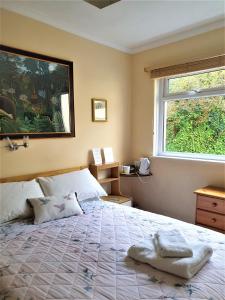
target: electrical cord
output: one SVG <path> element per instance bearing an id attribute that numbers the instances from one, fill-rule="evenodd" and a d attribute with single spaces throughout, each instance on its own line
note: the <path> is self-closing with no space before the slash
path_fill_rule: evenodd
<path id="1" fill-rule="evenodd" d="M 138 179 L 141 183 L 146 184 L 148 183 L 148 181 L 144 181 L 142 177 L 145 177 L 145 176 L 141 176 L 137 170 L 135 173 L 137 175 Z M 149 175 L 152 175 L 151 172 L 149 172 Z M 147 176 L 146 177 L 147 177 Z"/>

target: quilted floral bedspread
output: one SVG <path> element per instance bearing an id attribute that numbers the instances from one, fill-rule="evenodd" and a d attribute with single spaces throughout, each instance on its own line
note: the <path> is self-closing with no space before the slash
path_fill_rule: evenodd
<path id="1" fill-rule="evenodd" d="M 193 225 L 160 215 L 112 203 L 108 203 L 98 200 L 83 202 L 84 215 L 67 218 L 38 225 L 34 225 L 28 220 L 11 223 L 0 227 L 0 299 L 32 300 L 53 299 L 71 299 L 82 300 L 86 299 L 103 300 L 113 300 L 168 299 L 179 300 L 190 299 L 225 300 L 225 242 L 224 235 Z M 152 268 L 148 265 L 139 263 L 127 257 L 127 251 L 130 246 L 144 239 L 148 239 L 158 228 L 179 228 L 184 234 L 188 240 L 197 240 L 211 245 L 214 250 L 213 256 L 200 272 L 189 281 Z"/>

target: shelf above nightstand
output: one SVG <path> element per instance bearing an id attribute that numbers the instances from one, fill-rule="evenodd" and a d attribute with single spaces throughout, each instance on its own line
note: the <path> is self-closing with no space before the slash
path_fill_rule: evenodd
<path id="1" fill-rule="evenodd" d="M 146 175 L 141 174 L 133 173 L 128 174 L 120 173 L 120 176 L 123 177 L 148 177 L 153 175 L 154 174 L 150 173 Z"/>
<path id="2" fill-rule="evenodd" d="M 119 162 L 113 162 L 115 163 L 110 163 L 99 165 L 90 165 L 90 170 L 93 176 L 97 179 L 100 184 L 111 184 L 111 194 L 114 195 L 120 195 L 120 185 L 119 166 L 120 166 Z M 110 172 L 110 176 L 109 174 L 108 177 L 103 178 L 99 178 L 102 171 L 104 171 L 107 170 Z"/>
<path id="3" fill-rule="evenodd" d="M 106 178 L 98 179 L 98 182 L 101 184 L 108 183 L 112 182 L 117 181 L 120 179 L 118 178 L 108 177 L 110 178 Z"/>
<path id="4" fill-rule="evenodd" d="M 93 169 L 94 170 L 98 170 L 96 171 L 110 169 L 119 167 L 119 162 L 115 162 L 113 163 L 109 163 L 98 165 L 92 165 L 89 167 Z"/>

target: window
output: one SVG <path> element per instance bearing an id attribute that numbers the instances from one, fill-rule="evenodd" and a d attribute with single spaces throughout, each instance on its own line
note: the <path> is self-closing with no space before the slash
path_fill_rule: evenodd
<path id="1" fill-rule="evenodd" d="M 225 69 L 219 69 L 192 73 L 180 76 L 176 76 L 166 77 L 158 80 L 158 103 L 156 154 L 163 156 L 170 156 L 188 158 L 219 160 L 225 160 Z"/>

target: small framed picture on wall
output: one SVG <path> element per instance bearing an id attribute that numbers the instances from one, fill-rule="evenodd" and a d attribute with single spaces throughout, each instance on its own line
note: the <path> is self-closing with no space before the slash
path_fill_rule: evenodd
<path id="1" fill-rule="evenodd" d="M 95 122 L 106 122 L 107 120 L 107 100 L 103 99 L 99 99 L 93 98 L 92 101 L 92 121 Z"/>

